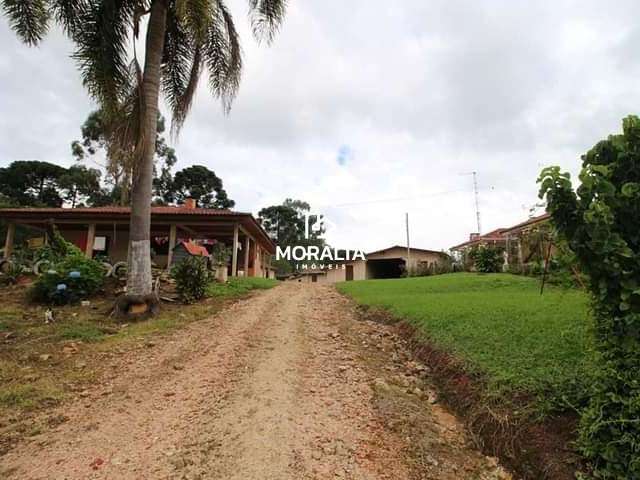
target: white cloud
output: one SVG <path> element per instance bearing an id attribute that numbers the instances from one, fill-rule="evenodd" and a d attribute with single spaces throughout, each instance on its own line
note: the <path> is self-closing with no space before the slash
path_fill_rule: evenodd
<path id="1" fill-rule="evenodd" d="M 329 0 L 324 2 L 293 1 L 283 28 L 272 47 L 257 46 L 249 36 L 244 2 L 230 2 L 244 41 L 246 67 L 240 92 L 229 117 L 209 95 L 204 77 L 192 113 L 176 146 L 181 167 L 201 163 L 216 171 L 239 210 L 254 211 L 288 197 L 304 199 L 325 211 L 338 226 L 330 239 L 336 246 L 371 249 L 404 242 L 404 212 L 410 213 L 412 242 L 417 247 L 441 249 L 463 241 L 476 226 L 471 178 L 462 174 L 475 170 L 479 175 L 481 212 L 484 231 L 526 219 L 528 207 L 537 201 L 535 180 L 542 166 L 556 163 L 576 173 L 580 155 L 598 140 L 619 129 L 622 116 L 639 111 L 640 91 L 637 86 L 640 63 L 637 53 L 639 3 L 627 0 L 605 5 L 595 1 L 517 2 L 498 0 L 484 2 L 418 1 L 391 2 Z M 68 54 L 72 46 L 57 33 L 36 50 L 20 45 L 4 22 L 0 26 L 0 39 L 5 47 L 0 56 L 0 161 L 4 164 L 24 157 L 70 164 L 69 143 L 79 135 L 79 126 L 92 107 Z M 350 149 L 346 163 L 338 165 L 338 151 L 345 145 Z"/>

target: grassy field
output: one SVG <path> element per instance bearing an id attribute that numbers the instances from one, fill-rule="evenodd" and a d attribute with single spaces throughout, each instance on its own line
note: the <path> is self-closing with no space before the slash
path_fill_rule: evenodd
<path id="1" fill-rule="evenodd" d="M 522 393 L 533 396 L 536 407 L 543 409 L 561 409 L 580 401 L 590 372 L 589 364 L 592 358 L 589 337 L 589 302 L 586 294 L 578 290 L 546 287 L 543 296 L 539 294 L 540 284 L 536 279 L 506 274 L 482 274 L 458 273 L 448 275 L 390 280 L 374 280 L 340 283 L 337 288 L 362 304 L 381 307 L 417 326 L 429 342 L 460 359 L 466 368 L 485 377 L 489 393 L 500 395 Z"/>

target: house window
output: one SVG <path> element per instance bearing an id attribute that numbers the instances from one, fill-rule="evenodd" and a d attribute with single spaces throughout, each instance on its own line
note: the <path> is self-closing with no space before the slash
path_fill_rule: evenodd
<path id="1" fill-rule="evenodd" d="M 106 253 L 107 249 L 107 237 L 105 236 L 95 236 L 94 241 L 93 250 L 98 252 L 105 253 Z"/>

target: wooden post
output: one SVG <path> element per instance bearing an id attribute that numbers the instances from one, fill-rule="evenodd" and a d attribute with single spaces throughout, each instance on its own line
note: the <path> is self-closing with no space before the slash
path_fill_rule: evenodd
<path id="1" fill-rule="evenodd" d="M 255 249 L 254 274 L 256 277 L 262 276 L 261 273 L 262 266 L 261 259 L 261 249 L 260 245 L 256 243 L 255 245 Z"/>
<path id="2" fill-rule="evenodd" d="M 524 262 L 522 247 L 522 240 L 520 236 L 518 239 L 518 262 L 520 267 L 522 268 L 523 266 L 523 260 Z"/>
<path id="3" fill-rule="evenodd" d="M 247 235 L 245 239 L 244 254 L 243 256 L 244 260 L 244 266 L 243 264 L 244 272 L 244 276 L 247 277 L 249 276 L 249 266 L 250 244 L 250 239 Z"/>
<path id="4" fill-rule="evenodd" d="M 87 235 L 87 239 L 85 249 L 85 256 L 88 258 L 92 258 L 95 238 L 96 224 L 89 224 Z"/>
<path id="5" fill-rule="evenodd" d="M 505 266 L 508 272 L 509 267 L 510 251 L 510 235 L 507 234 L 506 239 L 506 246 L 505 250 L 506 250 L 505 262 Z"/>
<path id="6" fill-rule="evenodd" d="M 171 268 L 173 253 L 176 244 L 176 240 L 177 228 L 175 224 L 170 225 L 169 240 L 167 260 L 167 269 Z"/>
<path id="7" fill-rule="evenodd" d="M 7 223 L 7 229 L 5 242 L 4 253 L 4 259 L 8 259 L 11 255 L 13 250 L 13 246 L 15 235 L 15 223 Z"/>
<path id="8" fill-rule="evenodd" d="M 238 256 L 238 242 L 239 230 L 237 222 L 234 226 L 233 240 L 232 253 L 232 261 L 231 276 L 237 276 Z"/>

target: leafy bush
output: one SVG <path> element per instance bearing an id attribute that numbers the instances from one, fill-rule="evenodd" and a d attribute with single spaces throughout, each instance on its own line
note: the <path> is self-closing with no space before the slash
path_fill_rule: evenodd
<path id="1" fill-rule="evenodd" d="M 595 476 L 605 479 L 639 479 L 640 475 L 640 226 L 638 219 L 640 213 L 640 117 L 630 116 L 623 120 L 623 134 L 610 136 L 584 155 L 579 187 L 574 192 L 569 173 L 561 173 L 559 167 L 550 167 L 543 170 L 538 181 L 541 185 L 540 196 L 547 198 L 548 208 L 555 226 L 576 256 L 582 271 L 587 275 L 589 288 L 592 294 L 595 323 L 594 333 L 601 364 L 594 384 L 589 406 L 582 414 L 579 441 L 583 454 L 593 462 Z"/>
<path id="2" fill-rule="evenodd" d="M 207 268 L 207 260 L 205 257 L 193 256 L 189 256 L 175 265 L 171 271 L 171 275 L 176 283 L 176 288 L 181 300 L 185 303 L 192 303 L 203 298 L 206 292 L 207 286 L 209 282 L 209 272 Z"/>
<path id="3" fill-rule="evenodd" d="M 81 254 L 75 253 L 68 256 L 58 263 L 50 270 L 46 272 L 37 279 L 31 290 L 32 298 L 38 302 L 51 303 L 59 305 L 75 303 L 96 293 L 103 287 L 105 279 L 105 271 L 100 263 Z"/>
<path id="4" fill-rule="evenodd" d="M 493 247 L 485 246 L 480 246 L 473 249 L 469 254 L 474 263 L 474 266 L 477 272 L 486 273 L 495 273 L 501 271 L 501 267 L 503 263 L 502 250 Z"/>

